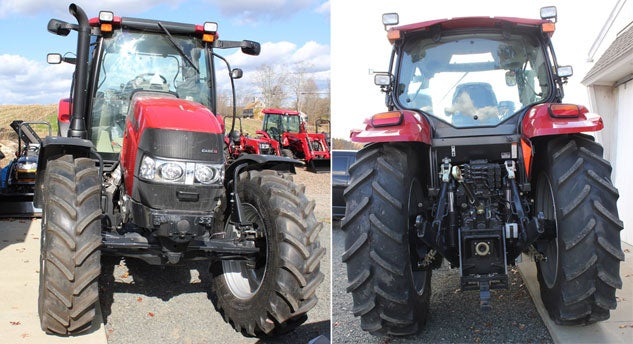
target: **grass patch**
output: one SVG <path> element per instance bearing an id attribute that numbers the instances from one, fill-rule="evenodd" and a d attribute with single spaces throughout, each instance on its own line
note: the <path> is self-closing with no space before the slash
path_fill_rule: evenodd
<path id="1" fill-rule="evenodd" d="M 29 122 L 37 122 L 46 121 L 51 124 L 53 134 L 57 133 L 57 104 L 52 104 L 50 105 L 0 105 L 0 139 L 5 140 L 17 140 L 17 135 L 14 130 L 10 127 L 10 123 L 15 120 L 21 120 Z M 44 125 L 36 125 L 34 129 L 42 138 L 48 134 L 48 127 Z"/>

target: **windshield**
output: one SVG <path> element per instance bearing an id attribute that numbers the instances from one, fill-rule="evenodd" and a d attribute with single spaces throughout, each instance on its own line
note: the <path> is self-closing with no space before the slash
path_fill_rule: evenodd
<path id="1" fill-rule="evenodd" d="M 123 127 L 132 95 L 139 91 L 150 91 L 168 93 L 179 98 L 196 101 L 210 108 L 210 93 L 207 82 L 209 74 L 202 43 L 199 39 L 183 36 L 173 36 L 174 41 L 187 56 L 194 66 L 183 56 L 165 34 L 120 30 L 114 32 L 111 38 L 104 38 L 97 88 L 93 101 L 91 138 L 99 152 L 111 152 L 116 153 L 120 151 L 123 134 Z"/>
<path id="2" fill-rule="evenodd" d="M 399 103 L 406 108 L 420 110 L 445 121 L 457 127 L 496 125 L 524 107 L 547 98 L 552 87 L 547 72 L 546 57 L 539 41 L 529 36 L 490 34 L 480 34 L 476 35 L 472 34 L 442 37 L 439 43 L 430 38 L 410 39 L 404 44 L 399 72 L 397 92 Z"/>
<path id="3" fill-rule="evenodd" d="M 272 128 L 277 128 L 285 132 L 292 132 L 296 133 L 300 132 L 301 119 L 299 115 L 283 115 L 269 114 L 267 120 L 265 124 L 265 131 L 269 132 L 268 131 Z"/>

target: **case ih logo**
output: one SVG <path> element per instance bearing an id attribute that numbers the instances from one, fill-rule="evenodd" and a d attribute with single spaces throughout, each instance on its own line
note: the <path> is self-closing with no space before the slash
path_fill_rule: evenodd
<path id="1" fill-rule="evenodd" d="M 216 149 L 202 149 L 201 152 L 204 153 L 209 153 L 214 154 L 218 153 L 218 150 Z"/>

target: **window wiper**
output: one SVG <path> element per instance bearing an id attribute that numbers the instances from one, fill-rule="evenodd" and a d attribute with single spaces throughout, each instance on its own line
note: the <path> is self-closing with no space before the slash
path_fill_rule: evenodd
<path id="1" fill-rule="evenodd" d="M 176 48 L 179 53 L 195 70 L 198 74 L 200 73 L 198 68 L 196 67 L 192 61 L 189 56 L 187 56 L 181 46 L 177 44 L 177 43 L 173 38 L 170 32 L 163 26 L 161 22 L 157 22 L 158 26 L 164 31 L 167 36 L 168 39 L 172 45 Z"/>

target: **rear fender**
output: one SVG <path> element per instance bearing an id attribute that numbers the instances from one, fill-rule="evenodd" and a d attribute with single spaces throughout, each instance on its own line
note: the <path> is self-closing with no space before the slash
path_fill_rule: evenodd
<path id="1" fill-rule="evenodd" d="M 431 145 L 431 127 L 428 121 L 420 114 L 416 112 L 407 110 L 401 110 L 402 120 L 399 124 L 395 125 L 375 127 L 371 123 L 371 118 L 366 119 L 364 123 L 366 126 L 364 130 L 352 130 L 350 135 L 351 141 L 356 142 L 370 143 L 375 142 L 420 142 Z"/>
<path id="2" fill-rule="evenodd" d="M 522 135 L 529 139 L 534 137 L 550 135 L 571 134 L 575 133 L 600 131 L 604 127 L 602 119 L 598 114 L 590 113 L 586 107 L 582 106 L 578 106 L 579 112 L 577 117 L 555 117 L 551 113 L 550 106 L 555 104 L 546 103 L 537 105 L 528 110 L 522 120 L 521 125 Z"/>
<path id="3" fill-rule="evenodd" d="M 34 205 L 39 208 L 43 207 L 42 197 L 44 173 L 46 169 L 48 161 L 69 154 L 75 158 L 82 157 L 91 157 L 91 151 L 94 147 L 91 141 L 84 139 L 68 137 L 48 136 L 43 139 L 39 152 L 37 171 L 36 178 L 36 183 L 34 193 Z"/>

